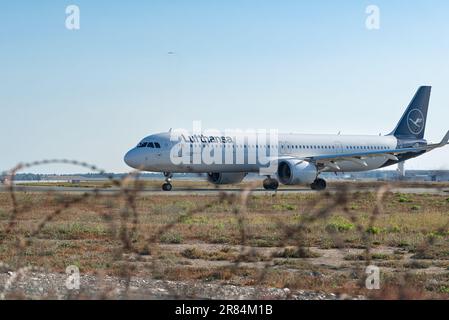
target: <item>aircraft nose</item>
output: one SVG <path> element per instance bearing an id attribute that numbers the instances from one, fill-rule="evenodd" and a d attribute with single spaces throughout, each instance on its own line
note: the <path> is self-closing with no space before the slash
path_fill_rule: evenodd
<path id="1" fill-rule="evenodd" d="M 136 151 L 133 149 L 132 149 L 125 154 L 124 158 L 124 162 L 129 166 L 136 169 L 139 167 L 139 163 Z"/>

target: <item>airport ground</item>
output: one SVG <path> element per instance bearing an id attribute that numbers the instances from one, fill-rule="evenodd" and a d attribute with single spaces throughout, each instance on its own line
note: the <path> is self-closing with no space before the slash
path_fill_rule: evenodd
<path id="1" fill-rule="evenodd" d="M 289 187 L 275 193 L 262 190 L 252 183 L 217 190 L 203 182 L 175 181 L 173 192 L 159 192 L 160 182 L 146 182 L 135 190 L 133 184 L 117 187 L 106 183 L 22 185 L 14 194 L 15 205 L 6 187 L 0 191 L 0 289 L 4 286 L 15 270 L 29 270 L 8 289 L 5 297 L 116 297 L 125 295 L 143 298 L 159 298 L 168 297 L 227 298 L 332 299 L 342 297 L 393 298 L 449 298 L 449 185 L 442 183 L 407 183 L 388 185 L 381 183 L 331 183 L 328 192 L 311 192 L 307 188 Z M 65 268 L 70 265 L 78 266 L 81 273 L 81 291 L 76 293 L 64 291 Z M 381 269 L 380 290 L 365 289 L 366 265 L 375 265 Z"/>

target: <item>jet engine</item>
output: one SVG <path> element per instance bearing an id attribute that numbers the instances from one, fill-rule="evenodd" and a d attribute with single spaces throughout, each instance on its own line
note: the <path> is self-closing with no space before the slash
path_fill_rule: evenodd
<path id="1" fill-rule="evenodd" d="M 228 184 L 235 184 L 240 182 L 243 180 L 247 173 L 237 172 L 226 173 L 212 172 L 213 173 L 208 173 L 207 178 L 208 181 L 215 184 L 219 185 Z"/>
<path id="2" fill-rule="evenodd" d="M 278 165 L 278 176 L 279 180 L 282 184 L 289 185 L 306 184 L 310 184 L 314 182 L 317 176 L 317 169 L 315 165 L 301 160 L 281 160 Z"/>

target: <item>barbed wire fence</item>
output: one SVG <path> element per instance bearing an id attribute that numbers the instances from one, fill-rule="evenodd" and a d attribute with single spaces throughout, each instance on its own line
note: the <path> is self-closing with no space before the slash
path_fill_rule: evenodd
<path id="1" fill-rule="evenodd" d="M 259 183 L 251 183 L 237 193 L 222 190 L 215 196 L 210 196 L 203 203 L 199 203 L 178 216 L 174 220 L 154 229 L 151 234 L 143 234 L 139 227 L 141 215 L 138 208 L 137 202 L 145 186 L 139 178 L 140 171 L 134 171 L 118 179 L 94 165 L 73 160 L 61 159 L 53 159 L 20 164 L 8 172 L 4 173 L 6 190 L 9 195 L 11 206 L 8 218 L 0 230 L 0 248 L 14 244 L 15 265 L 9 265 L 0 261 L 0 270 L 9 270 L 10 275 L 6 282 L 0 286 L 0 299 L 17 298 L 26 298 L 26 294 L 19 295 L 15 286 L 20 279 L 27 279 L 32 272 L 42 273 L 53 272 L 38 265 L 28 265 L 24 259 L 27 250 L 42 233 L 47 225 L 66 212 L 82 204 L 98 202 L 102 199 L 113 200 L 108 206 L 97 212 L 103 223 L 108 226 L 108 236 L 119 243 L 114 259 L 120 263 L 120 279 L 123 289 L 118 291 L 106 284 L 105 275 L 100 272 L 98 276 L 99 290 L 94 294 L 76 291 L 71 291 L 64 297 L 69 298 L 131 298 L 130 286 L 136 271 L 135 260 L 149 259 L 150 277 L 157 278 L 161 273 L 157 255 L 161 237 L 171 231 L 180 223 L 198 214 L 205 213 L 214 205 L 223 204 L 230 206 L 237 221 L 238 236 L 233 240 L 240 245 L 240 249 L 229 270 L 233 274 L 238 274 L 246 263 L 254 261 L 258 251 L 248 242 L 248 230 L 251 226 L 249 206 L 253 192 Z M 353 272 L 359 280 L 359 288 L 348 294 L 358 295 L 361 291 L 370 296 L 365 289 L 366 267 L 372 264 L 372 236 L 368 230 L 373 230 L 377 217 L 383 213 L 385 195 L 390 191 L 390 185 L 383 185 L 377 188 L 375 203 L 369 215 L 368 228 L 362 224 L 357 213 L 349 209 L 349 204 L 359 196 L 357 192 L 353 192 L 345 185 L 340 185 L 335 192 L 322 192 L 312 199 L 301 204 L 302 212 L 297 223 L 293 225 L 285 223 L 282 216 L 275 218 L 275 224 L 281 232 L 279 243 L 294 241 L 294 248 L 286 247 L 281 250 L 273 250 L 271 254 L 265 258 L 255 281 L 256 286 L 265 284 L 270 271 L 274 268 L 274 260 L 283 252 L 296 258 L 303 259 L 305 270 L 309 264 L 310 246 L 307 240 L 309 226 L 317 222 L 327 221 L 337 210 L 341 210 L 356 228 L 364 244 L 364 264 L 355 264 L 351 266 Z M 20 217 L 31 209 L 26 203 L 22 204 L 19 198 L 15 178 L 17 173 L 37 166 L 55 164 L 73 165 L 105 176 L 115 189 L 107 194 L 102 193 L 102 185 L 77 195 L 62 195 L 60 200 L 54 203 L 55 208 L 43 216 L 30 232 L 22 233 L 17 230 L 21 222 Z M 168 293 L 167 298 L 205 298 L 199 294 L 195 295 L 182 290 L 176 290 L 163 281 L 158 284 Z M 406 284 L 408 273 L 404 272 L 403 279 L 396 288 L 396 298 L 406 298 L 410 296 Z M 325 230 L 339 249 L 345 249 L 345 244 L 339 233 L 331 229 Z M 434 245 L 432 239 L 426 239 L 418 249 L 422 254 Z M 142 236 L 145 244 L 144 248 L 135 246 L 135 240 Z M 108 210 L 111 208 L 118 209 L 119 215 L 115 216 Z M 277 197 L 277 192 L 267 192 L 267 197 Z M 449 220 L 447 225 L 441 227 L 442 232 L 448 230 Z M 371 297 L 383 297 L 380 293 Z M 148 198 L 151 204 L 151 194 Z"/>

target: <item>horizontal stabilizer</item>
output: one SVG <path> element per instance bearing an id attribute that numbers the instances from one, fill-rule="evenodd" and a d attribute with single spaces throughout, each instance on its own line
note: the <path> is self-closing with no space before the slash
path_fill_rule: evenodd
<path id="1" fill-rule="evenodd" d="M 443 147 L 448 144 L 449 140 L 449 131 L 448 131 L 445 136 L 444 136 L 440 142 L 441 143 L 431 144 L 427 145 L 427 150 L 431 150 L 437 148 Z"/>
<path id="2" fill-rule="evenodd" d="M 449 140 L 449 131 L 448 131 L 445 136 L 444 136 L 442 140 L 439 144 L 440 146 L 444 146 L 444 145 L 448 144 Z"/>

